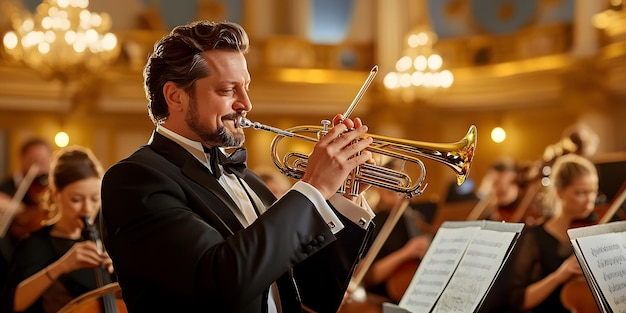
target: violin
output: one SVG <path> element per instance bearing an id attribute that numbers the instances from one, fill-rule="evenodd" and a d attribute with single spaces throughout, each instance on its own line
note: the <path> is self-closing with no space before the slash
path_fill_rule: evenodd
<path id="1" fill-rule="evenodd" d="M 47 218 L 47 212 L 40 206 L 43 193 L 48 188 L 48 178 L 47 174 L 38 174 L 39 168 L 38 164 L 33 164 L 28 171 L 17 187 L 8 206 L 0 213 L 0 237 L 4 237 L 9 232 L 13 238 L 20 239 L 24 237 L 31 232 L 38 229 L 42 226 L 42 221 Z"/>
<path id="2" fill-rule="evenodd" d="M 386 286 L 387 292 L 391 300 L 392 300 L 396 303 L 399 303 L 406 291 L 416 272 L 421 260 L 415 260 L 413 261 L 408 261 L 404 263 L 396 269 L 392 275 L 387 279 Z"/>
<path id="3" fill-rule="evenodd" d="M 42 206 L 42 197 L 48 186 L 48 174 L 42 174 L 35 177 L 22 200 L 24 207 L 22 210 L 18 210 L 14 216 L 9 230 L 12 236 L 19 239 L 24 237 L 33 231 L 37 230 L 42 227 L 42 223 L 48 216 L 47 211 Z"/>

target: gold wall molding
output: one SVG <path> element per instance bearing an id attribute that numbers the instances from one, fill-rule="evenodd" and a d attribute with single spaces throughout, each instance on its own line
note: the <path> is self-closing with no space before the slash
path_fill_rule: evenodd
<path id="1" fill-rule="evenodd" d="M 72 98 L 78 83 L 63 83 L 59 81 L 50 81 L 42 79 L 40 75 L 32 70 L 25 67 L 19 67 L 3 64 L 0 67 L 0 110 L 34 111 L 43 112 L 58 112 L 62 113 L 71 111 L 72 105 Z"/>

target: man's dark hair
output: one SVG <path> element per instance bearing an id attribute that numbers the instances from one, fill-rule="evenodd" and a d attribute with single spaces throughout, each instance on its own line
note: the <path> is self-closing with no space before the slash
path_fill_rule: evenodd
<path id="1" fill-rule="evenodd" d="M 52 149 L 49 143 L 45 139 L 39 138 L 31 138 L 23 143 L 20 149 L 20 155 L 25 155 L 32 147 L 39 146 L 44 146 L 50 150 L 51 151 Z"/>

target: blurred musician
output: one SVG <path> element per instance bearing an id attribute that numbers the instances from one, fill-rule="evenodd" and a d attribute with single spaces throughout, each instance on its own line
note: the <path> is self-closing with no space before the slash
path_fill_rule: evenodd
<path id="1" fill-rule="evenodd" d="M 520 169 L 520 182 L 526 185 L 527 193 L 523 202 L 524 207 L 523 210 L 527 210 L 530 206 L 536 215 L 544 215 L 549 213 L 553 209 L 550 207 L 544 207 L 546 194 L 547 191 L 545 187 L 551 184 L 550 174 L 552 170 L 553 165 L 559 157 L 569 154 L 576 154 L 588 159 L 595 155 L 598 149 L 600 140 L 598 135 L 584 123 L 578 123 L 568 126 L 563 132 L 562 138 L 557 142 L 546 147 L 541 160 L 532 164 L 528 164 Z M 592 214 L 585 219 L 598 219 Z"/>
<path id="2" fill-rule="evenodd" d="M 390 278 L 402 274 L 398 272 L 404 265 L 413 264 L 413 273 L 406 273 L 412 277 L 417 266 L 429 247 L 431 238 L 420 230 L 418 226 L 416 213 L 409 206 L 400 217 L 384 242 L 376 256 L 364 279 L 365 288 L 370 292 L 389 299 L 394 302 L 399 301 L 390 295 L 388 290 Z M 375 192 L 379 195 L 379 199 L 374 209 L 376 215 L 373 220 L 376 225 L 381 225 L 374 231 L 374 237 L 378 236 L 382 227 L 391 216 L 393 210 L 399 208 L 405 199 L 403 194 L 387 189 L 375 188 Z M 399 160 L 395 159 L 389 162 L 385 167 L 396 170 L 400 170 Z"/>
<path id="3" fill-rule="evenodd" d="M 50 185 L 44 196 L 44 205 L 49 212 L 48 226 L 32 232 L 17 244 L 10 265 L 9 275 L 0 299 L 0 312 L 56 312 L 73 299 L 98 287 L 93 268 L 102 267 L 112 273 L 112 263 L 106 252 L 100 252 L 95 242 L 83 239 L 83 217 L 94 217 L 100 207 L 100 192 L 102 168 L 90 151 L 79 147 L 69 147 L 57 152 L 52 162 Z"/>
<path id="4" fill-rule="evenodd" d="M 21 168 L 10 177 L 6 178 L 0 185 L 0 192 L 10 195 L 13 195 L 16 191 L 20 183 L 33 164 L 38 166 L 37 179 L 34 181 L 44 184 L 44 180 L 48 173 L 52 152 L 52 148 L 46 140 L 39 138 L 33 138 L 23 143 L 20 149 L 19 163 Z M 27 202 L 32 199 L 26 199 Z"/>
<path id="5" fill-rule="evenodd" d="M 560 300 L 560 292 L 563 284 L 574 278 L 579 277 L 583 274 L 573 253 L 567 231 L 575 221 L 586 217 L 593 211 L 598 190 L 598 176 L 595 166 L 587 159 L 576 154 L 569 154 L 556 159 L 550 178 L 551 183 L 544 198 L 547 207 L 553 209 L 546 217 L 545 221 L 538 225 L 527 227 L 522 235 L 511 260 L 512 264 L 510 297 L 511 305 L 518 310 L 531 310 L 536 313 L 543 312 L 569 312 L 562 304 Z"/>
<path id="6" fill-rule="evenodd" d="M 18 240 L 26 235 L 40 226 L 41 219 L 43 216 L 39 206 L 40 196 L 45 189 L 47 185 L 48 172 L 52 153 L 52 149 L 48 142 L 40 138 L 33 138 L 23 143 L 20 149 L 19 161 L 20 169 L 4 180 L 0 185 L 0 217 L 3 219 L 10 219 L 12 222 L 7 233 L 4 237 L 0 236 L 0 288 L 4 283 L 8 273 L 8 265 L 12 256 L 15 245 Z M 21 199 L 22 204 L 17 210 L 13 216 L 5 216 L 6 211 L 18 187 L 23 180 L 27 173 L 34 166 L 38 167 L 35 178 L 28 186 L 28 191 L 23 199 Z"/>
<path id="7" fill-rule="evenodd" d="M 486 205 L 483 211 L 482 218 L 500 221 L 510 221 L 516 209 L 520 199 L 520 195 L 522 191 L 518 181 L 518 172 L 516 164 L 514 160 L 508 157 L 496 160 L 490 167 L 487 173 L 483 179 L 477 193 L 480 199 L 486 199 L 486 202 L 478 202 Z"/>

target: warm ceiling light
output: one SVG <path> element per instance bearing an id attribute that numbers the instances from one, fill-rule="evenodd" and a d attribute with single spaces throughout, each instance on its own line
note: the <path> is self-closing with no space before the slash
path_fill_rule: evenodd
<path id="1" fill-rule="evenodd" d="M 116 36 L 109 32 L 111 25 L 111 19 L 107 13 L 91 13 L 87 8 L 89 4 L 88 0 L 44 0 L 37 8 L 34 14 L 27 13 L 13 15 L 11 21 L 14 29 L 6 33 L 3 39 L 5 49 L 10 55 L 46 76 L 67 80 L 74 76 L 96 71 L 110 64 L 119 55 L 119 47 Z"/>
<path id="2" fill-rule="evenodd" d="M 454 80 L 453 74 L 448 70 L 443 68 L 443 58 L 433 50 L 433 45 L 437 40 L 437 35 L 426 26 L 417 26 L 408 36 L 405 48 L 404 55 L 400 57 L 396 63 L 396 67 L 395 71 L 387 73 L 383 82 L 386 88 L 393 92 L 394 90 L 400 92 L 402 97 L 407 101 L 411 101 L 426 94 L 423 89 L 428 89 L 432 90 L 440 88 L 449 88 L 452 84 Z"/>

